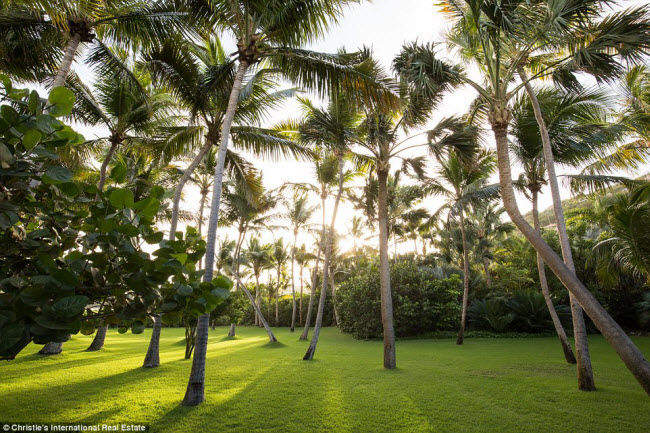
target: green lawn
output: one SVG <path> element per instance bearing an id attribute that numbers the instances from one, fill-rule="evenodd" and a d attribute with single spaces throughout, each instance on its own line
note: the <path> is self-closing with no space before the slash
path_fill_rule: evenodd
<path id="1" fill-rule="evenodd" d="M 162 329 L 160 368 L 146 370 L 141 368 L 151 330 L 137 336 L 109 331 L 103 352 L 84 353 L 92 337 L 76 336 L 65 345 L 63 355 L 46 358 L 35 354 L 40 346 L 30 345 L 15 361 L 0 363 L 0 420 L 21 422 L 108 423 L 134 422 L 149 423 L 153 432 L 208 431 L 252 431 L 303 432 L 478 431 L 497 432 L 530 431 L 603 432 L 648 432 L 650 428 L 650 401 L 602 337 L 589 338 L 598 392 L 584 393 L 577 391 L 573 367 L 565 364 L 557 341 L 552 338 L 511 339 L 468 339 L 463 347 L 455 346 L 455 339 L 398 341 L 398 370 L 389 372 L 381 368 L 382 343 L 357 341 L 335 329 L 324 329 L 314 362 L 301 361 L 307 345 L 285 329 L 276 330 L 281 346 L 269 346 L 263 330 L 239 327 L 237 340 L 226 340 L 226 327 L 211 331 L 208 352 L 206 403 L 196 408 L 180 407 L 191 363 L 183 358 L 183 329 Z M 635 338 L 644 353 L 650 354 L 650 338 Z"/>

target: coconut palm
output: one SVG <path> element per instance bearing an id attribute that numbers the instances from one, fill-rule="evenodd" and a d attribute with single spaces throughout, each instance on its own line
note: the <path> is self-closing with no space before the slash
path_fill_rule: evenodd
<path id="1" fill-rule="evenodd" d="M 331 95 L 327 107 L 323 109 L 315 106 L 310 100 L 301 99 L 304 113 L 304 118 L 299 128 L 300 136 L 302 141 L 311 144 L 324 147 L 333 154 L 337 162 L 337 172 L 338 187 L 333 206 L 333 210 L 325 244 L 325 253 L 323 263 L 323 279 L 313 336 L 303 360 L 312 360 L 318 343 L 329 281 L 329 270 L 331 258 L 334 232 L 338 208 L 344 192 L 345 171 L 344 166 L 344 157 L 350 153 L 349 148 L 355 137 L 355 132 L 360 120 L 360 115 L 356 107 L 340 92 L 334 91 Z"/>
<path id="2" fill-rule="evenodd" d="M 309 251 L 304 243 L 296 250 L 294 250 L 295 260 L 298 264 L 300 268 L 299 274 L 300 276 L 300 290 L 299 313 L 299 326 L 302 326 L 303 322 L 303 302 L 304 280 L 304 268 L 308 266 L 310 262 L 316 259 L 316 255 L 315 255 Z"/>
<path id="3" fill-rule="evenodd" d="M 456 77 L 471 86 L 489 108 L 487 116 L 496 140 L 502 199 L 512 221 L 532 244 L 552 270 L 576 298 L 646 391 L 650 394 L 650 364 L 618 325 L 577 278 L 575 274 L 524 219 L 517 206 L 512 181 L 507 133 L 511 115 L 509 102 L 529 80 L 552 74 L 557 78 L 573 77 L 572 71 L 580 70 L 603 77 L 620 71 L 619 58 L 635 62 L 646 47 L 648 30 L 647 8 L 630 9 L 612 14 L 600 20 L 602 1 L 578 2 L 563 0 L 550 6 L 545 2 L 502 3 L 497 1 L 442 1 L 446 15 L 454 22 L 446 40 L 465 59 L 474 63 L 480 71 L 484 81 L 483 86 L 460 72 Z M 531 77 L 517 84 L 514 79 L 520 64 L 525 64 L 531 53 L 557 52 L 557 47 L 570 45 L 563 56 L 547 56 L 548 62 L 541 58 Z M 423 69 L 411 68 L 419 83 L 426 83 L 428 73 Z"/>
<path id="4" fill-rule="evenodd" d="M 15 39 L 14 44 L 27 47 L 33 46 L 35 37 L 43 39 L 46 44 L 43 50 L 35 50 L 30 53 L 34 61 L 23 65 L 33 67 L 32 74 L 35 78 L 42 76 L 43 68 L 49 69 L 50 74 L 55 75 L 52 87 L 63 86 L 71 69 L 73 61 L 80 56 L 80 47 L 86 46 L 85 62 L 95 68 L 101 76 L 125 72 L 124 65 L 109 47 L 116 47 L 136 50 L 143 47 L 150 46 L 175 34 L 187 35 L 191 28 L 183 15 L 173 7 L 173 3 L 164 1 L 151 3 L 142 1 L 103 1 L 89 2 L 82 0 L 10 0 L 7 4 L 8 8 L 0 10 L 0 32 L 12 34 Z M 122 75 L 124 80 L 137 81 L 127 73 Z M 58 69 L 54 63 L 59 60 Z"/>
<path id="5" fill-rule="evenodd" d="M 295 266 L 297 249 L 297 238 L 300 232 L 305 229 L 316 209 L 316 206 L 309 206 L 308 197 L 306 194 L 295 191 L 291 201 L 285 201 L 286 214 L 286 218 L 289 222 L 293 237 L 293 244 L 291 252 L 291 278 L 292 300 L 292 315 L 290 331 L 294 332 L 295 328 L 296 310 L 295 281 Z M 301 285 L 301 298 L 300 302 L 302 306 L 302 282 Z M 302 319 L 302 310 L 300 316 L 300 322 Z"/>
<path id="6" fill-rule="evenodd" d="M 280 238 L 273 242 L 271 255 L 270 259 L 275 269 L 277 277 L 277 285 L 275 293 L 276 307 L 275 314 L 276 326 L 279 326 L 279 319 L 278 300 L 280 289 L 283 285 L 285 281 L 287 281 L 285 268 L 288 262 L 293 257 L 289 246 L 285 246 L 283 238 Z"/>
<path id="7" fill-rule="evenodd" d="M 238 182 L 231 185 L 226 184 L 223 190 L 223 204 L 221 212 L 221 222 L 225 225 L 236 225 L 238 232 L 238 237 L 233 254 L 233 266 L 232 273 L 238 282 L 236 288 L 244 291 L 256 312 L 258 322 L 264 326 L 269 336 L 270 343 L 277 341 L 272 331 L 260 311 L 258 311 L 257 304 L 245 285 L 240 283 L 240 264 L 241 248 L 249 231 L 256 231 L 266 227 L 269 220 L 278 216 L 267 213 L 277 205 L 277 199 L 272 195 L 264 191 L 262 187 L 254 191 L 250 191 L 248 187 Z M 262 186 L 261 176 L 257 175 L 255 183 Z M 229 334 L 234 337 L 235 329 L 232 323 Z"/>
<path id="8" fill-rule="evenodd" d="M 255 280 L 256 288 L 255 300 L 256 310 L 256 317 L 255 324 L 259 326 L 263 324 L 262 320 L 264 320 L 258 312 L 260 309 L 260 288 L 259 279 L 263 270 L 272 268 L 271 257 L 273 247 L 269 244 L 263 244 L 258 237 L 251 237 L 243 254 L 245 255 L 246 259 L 245 263 L 250 269 Z"/>
<path id="9" fill-rule="evenodd" d="M 447 210 L 450 218 L 458 218 L 458 224 L 460 229 L 462 242 L 463 286 L 463 295 L 460 327 L 456 344 L 463 344 L 469 298 L 470 269 L 469 250 L 466 233 L 465 213 L 469 205 L 492 200 L 498 197 L 498 185 L 487 185 L 487 181 L 490 175 L 495 171 L 496 163 L 494 156 L 489 152 L 481 149 L 470 163 L 464 163 L 456 152 L 450 152 L 447 158 L 438 158 L 440 168 L 437 172 L 436 179 L 429 182 L 429 187 L 434 194 L 444 196 L 446 200 L 437 212 Z"/>
<path id="10" fill-rule="evenodd" d="M 476 203 L 472 208 L 469 214 L 471 220 L 470 223 L 475 229 L 477 240 L 477 254 L 483 264 L 485 280 L 488 287 L 491 285 L 490 261 L 493 260 L 493 256 L 492 251 L 497 241 L 501 240 L 505 234 L 511 233 L 514 229 L 512 223 L 502 221 L 500 217 L 505 213 L 505 209 L 492 202 Z"/>

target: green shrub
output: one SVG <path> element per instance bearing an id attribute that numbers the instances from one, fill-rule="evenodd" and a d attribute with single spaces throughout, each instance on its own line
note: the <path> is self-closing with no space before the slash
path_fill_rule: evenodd
<path id="1" fill-rule="evenodd" d="M 438 330 L 454 329 L 457 325 L 460 314 L 460 305 L 459 301 L 461 281 L 457 274 L 445 279 L 437 279 L 430 269 L 420 267 L 411 261 L 403 261 L 391 266 L 391 286 L 393 298 L 395 332 L 398 337 L 408 337 Z M 374 265 L 363 269 L 355 276 L 342 283 L 337 290 L 336 303 L 342 331 L 353 334 L 354 338 L 365 339 L 378 338 L 382 336 L 380 305 L 380 285 L 378 268 Z"/>

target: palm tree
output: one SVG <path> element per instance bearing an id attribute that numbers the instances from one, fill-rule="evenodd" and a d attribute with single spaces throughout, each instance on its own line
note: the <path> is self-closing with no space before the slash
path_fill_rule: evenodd
<path id="1" fill-rule="evenodd" d="M 323 264 L 323 278 L 314 331 L 310 345 L 303 359 L 312 360 L 318 343 L 327 293 L 327 286 L 329 282 L 329 270 L 332 253 L 334 230 L 339 204 L 343 195 L 345 175 L 344 164 L 344 158 L 349 152 L 349 147 L 355 135 L 355 130 L 360 120 L 360 116 L 357 110 L 343 94 L 335 91 L 331 95 L 330 100 L 326 109 L 319 108 L 306 99 L 301 100 L 305 114 L 305 118 L 299 128 L 301 138 L 304 142 L 325 147 L 336 158 L 338 175 L 338 187 L 334 202 L 331 220 L 327 234 Z"/>
<path id="2" fill-rule="evenodd" d="M 272 248 L 271 261 L 276 270 L 277 280 L 277 287 L 275 293 L 275 297 L 276 305 L 275 314 L 276 326 L 279 326 L 279 317 L 278 302 L 279 292 L 283 282 L 286 280 L 285 275 L 286 277 L 285 267 L 288 261 L 293 258 L 293 256 L 288 246 L 285 246 L 283 238 L 278 238 L 273 244 Z M 294 296 L 294 314 L 295 312 L 295 294 Z"/>
<path id="3" fill-rule="evenodd" d="M 277 205 L 277 198 L 263 191 L 261 176 L 256 175 L 255 183 L 261 186 L 253 192 L 246 186 L 239 183 L 231 185 L 226 184 L 223 193 L 223 206 L 221 212 L 221 222 L 227 225 L 233 224 L 237 226 L 238 237 L 233 255 L 234 266 L 233 264 L 232 274 L 237 280 L 236 289 L 242 289 L 256 311 L 259 323 L 264 326 L 269 336 L 270 343 L 277 341 L 272 331 L 265 320 L 254 299 L 246 287 L 240 281 L 240 264 L 241 248 L 249 231 L 256 231 L 266 227 L 267 221 L 277 216 L 267 213 Z M 235 329 L 232 323 L 229 335 L 234 336 Z"/>
<path id="4" fill-rule="evenodd" d="M 312 261 L 316 259 L 316 255 L 315 255 L 308 251 L 306 246 L 304 243 L 296 250 L 294 250 L 295 260 L 298 264 L 300 268 L 300 290 L 299 313 L 299 326 L 302 326 L 303 322 L 303 300 L 304 278 L 304 268 Z"/>
<path id="5" fill-rule="evenodd" d="M 63 86 L 70 71 L 73 62 L 79 55 L 80 46 L 85 45 L 90 48 L 84 59 L 103 76 L 119 71 L 124 72 L 124 65 L 108 46 L 113 46 L 125 49 L 137 49 L 150 46 L 175 34 L 188 35 L 189 26 L 183 15 L 173 8 L 172 3 L 164 1 L 151 4 L 121 0 L 109 2 L 105 1 L 89 2 L 82 0 L 24 0 L 18 1 L 10 0 L 8 8 L 0 11 L 0 32 L 11 32 L 16 38 L 17 45 L 32 46 L 34 35 L 43 35 L 49 52 L 34 50 L 31 55 L 39 55 L 37 65 L 31 63 L 25 64 L 34 68 L 37 77 L 45 65 L 51 68 L 56 60 L 60 60 L 56 73 L 52 82 L 52 87 Z M 132 82 L 137 81 L 127 73 L 122 78 Z"/>
<path id="6" fill-rule="evenodd" d="M 246 257 L 246 264 L 251 270 L 252 274 L 255 279 L 256 289 L 255 299 L 256 311 L 255 325 L 261 326 L 265 321 L 261 315 L 260 306 L 260 288 L 259 279 L 263 270 L 268 269 L 272 266 L 271 262 L 272 246 L 268 244 L 262 244 L 259 238 L 255 237 L 250 238 L 246 250 L 243 252 Z M 266 327 L 269 325 L 263 325 Z"/>
<path id="7" fill-rule="evenodd" d="M 160 128 L 170 126 L 169 122 L 173 120 L 174 103 L 170 94 L 163 89 L 154 89 L 146 72 L 140 68 L 126 71 L 138 81 L 138 86 L 133 86 L 131 81 L 124 80 L 124 74 L 103 76 L 99 81 L 95 82 L 92 90 L 74 75 L 69 78 L 68 83 L 76 98 L 72 118 L 77 121 L 93 127 L 101 127 L 107 130 L 108 135 L 94 139 L 83 144 L 84 149 L 107 149 L 99 171 L 98 189 L 102 190 L 106 181 L 108 167 L 118 150 L 140 149 L 144 146 L 155 146 L 160 144 L 157 132 Z M 128 64 L 127 59 L 123 57 L 122 62 Z"/>
<path id="8" fill-rule="evenodd" d="M 495 171 L 496 163 L 494 155 L 486 151 L 480 151 L 469 164 L 464 164 L 457 152 L 450 152 L 446 159 L 438 158 L 440 168 L 437 173 L 437 180 L 433 180 L 429 184 L 431 191 L 446 198 L 446 203 L 437 211 L 448 210 L 450 218 L 458 218 L 458 224 L 460 229 L 462 242 L 463 288 L 463 296 L 460 327 L 456 344 L 463 344 L 469 298 L 470 269 L 469 250 L 466 233 L 465 212 L 469 204 L 475 204 L 498 197 L 498 185 L 486 185 L 488 177 Z"/>
<path id="9" fill-rule="evenodd" d="M 609 73 L 619 71 L 617 56 L 633 62 L 645 48 L 645 36 L 648 32 L 647 8 L 630 9 L 611 15 L 597 22 L 591 18 L 600 15 L 602 2 L 580 2 L 562 1 L 550 7 L 546 2 L 507 4 L 495 1 L 466 0 L 462 1 L 444 1 L 445 12 L 454 22 L 447 39 L 465 59 L 474 61 L 486 83 L 482 85 L 459 73 L 456 78 L 472 86 L 489 108 L 488 119 L 496 140 L 501 190 L 504 206 L 513 222 L 539 253 L 552 270 L 576 298 L 646 391 L 650 395 L 650 364 L 618 325 L 579 280 L 572 271 L 525 220 L 518 209 L 512 182 L 507 133 L 511 116 L 509 102 L 529 80 L 553 73 L 554 77 L 568 78 L 576 69 L 598 74 L 604 64 Z M 548 63 L 540 61 L 532 77 L 518 84 L 514 80 L 517 68 L 529 58 L 532 50 L 540 53 L 546 50 L 554 51 L 559 46 L 565 47 L 568 41 L 571 46 L 565 56 L 551 57 Z M 412 68 L 415 77 L 425 84 L 428 80 L 426 70 Z M 616 21 L 616 31 L 609 25 Z"/>
<path id="10" fill-rule="evenodd" d="M 489 202 L 483 202 L 473 206 L 470 215 L 471 220 L 470 223 L 474 228 L 476 232 L 477 242 L 477 253 L 483 265 L 486 284 L 489 288 L 492 282 L 490 270 L 490 261 L 493 260 L 492 250 L 496 242 L 504 237 L 502 236 L 509 233 L 515 228 L 510 222 L 502 222 L 501 217 L 505 212 L 502 206 L 498 208 L 496 204 Z"/>
<path id="11" fill-rule="evenodd" d="M 295 266 L 297 250 L 297 238 L 299 234 L 307 225 L 316 209 L 316 206 L 310 206 L 308 202 L 308 198 L 306 194 L 295 191 L 292 200 L 285 202 L 286 212 L 286 217 L 289 221 L 293 236 L 293 244 L 291 252 L 291 269 L 292 307 L 292 315 L 290 331 L 294 332 L 295 328 L 296 310 L 295 281 Z M 302 274 L 301 277 L 301 295 L 300 302 L 301 306 L 300 321 L 302 321 Z"/>
<path id="12" fill-rule="evenodd" d="M 554 159 L 565 164 L 576 165 L 594 155 L 594 147 L 602 143 L 602 148 L 606 144 L 603 140 L 607 135 L 606 127 L 608 99 L 602 92 L 588 90 L 572 93 L 544 89 L 536 92 L 536 98 L 545 115 L 549 135 L 553 137 L 553 147 Z M 512 153 L 525 170 L 518 182 L 532 203 L 534 228 L 539 233 L 538 195 L 547 181 L 542 141 L 531 98 L 516 98 L 513 108 L 513 120 L 511 133 L 514 139 L 511 145 Z M 593 388 L 593 375 L 590 368 L 584 323 L 581 308 L 572 309 L 574 320 L 574 333 L 576 337 L 576 345 L 580 347 L 577 363 L 583 365 L 579 374 L 583 388 Z M 542 290 L 565 355 L 567 362 L 576 364 L 576 360 L 571 349 L 550 297 L 543 261 L 538 253 L 538 271 Z"/>

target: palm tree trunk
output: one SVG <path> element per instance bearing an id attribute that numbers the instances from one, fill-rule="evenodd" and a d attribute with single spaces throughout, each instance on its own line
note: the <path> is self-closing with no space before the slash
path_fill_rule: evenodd
<path id="1" fill-rule="evenodd" d="M 248 61 L 241 59 L 233 83 L 228 105 L 223 119 L 221 135 L 221 142 L 214 174 L 212 202 L 207 234 L 204 282 L 210 282 L 213 277 L 216 241 L 216 233 L 218 224 L 222 182 L 230 132 L 231 127 L 235 114 L 244 76 L 249 65 Z M 197 405 L 204 401 L 205 377 L 205 367 L 207 350 L 209 321 L 209 314 L 204 314 L 198 319 L 196 344 L 190 376 L 185 396 L 182 404 L 188 406 Z"/>
<path id="2" fill-rule="evenodd" d="M 308 337 L 312 314 L 314 297 L 315 297 L 315 290 L 317 281 L 318 267 L 321 259 L 322 243 L 324 241 L 326 232 L 325 219 L 325 198 L 321 196 L 322 223 L 322 227 L 320 241 L 318 244 L 318 248 L 316 262 L 313 270 L 309 301 L 307 313 L 303 331 L 299 339 L 305 341 Z"/>
<path id="3" fill-rule="evenodd" d="M 461 207 L 460 214 L 460 226 L 462 242 L 463 254 L 463 293 L 460 328 L 456 343 L 459 345 L 463 345 L 465 327 L 466 325 L 467 312 L 469 300 L 469 283 L 470 279 L 469 258 L 465 227 L 464 211 Z"/>
<path id="4" fill-rule="evenodd" d="M 72 63 L 76 55 L 82 36 L 79 32 L 71 34 L 65 49 L 63 58 L 53 82 L 52 87 L 64 86 L 67 76 L 71 69 Z"/>
<path id="5" fill-rule="evenodd" d="M 255 326 L 261 326 L 260 317 L 261 317 L 260 308 L 260 292 L 259 277 L 260 276 L 256 275 L 256 290 L 254 310 L 255 310 Z"/>
<path id="6" fill-rule="evenodd" d="M 303 292 L 304 284 L 303 273 L 304 267 L 301 263 L 300 272 L 300 292 L 299 313 L 299 326 L 302 326 L 303 322 Z"/>
<path id="7" fill-rule="evenodd" d="M 541 289 L 557 334 L 567 363 L 572 364 L 576 364 L 576 360 L 565 332 L 551 299 L 545 271 L 545 266 L 541 256 L 537 253 L 537 265 Z M 537 190 L 532 190 L 532 211 L 534 224 L 534 228 L 537 233 L 541 233 L 538 208 L 538 194 Z"/>
<path id="8" fill-rule="evenodd" d="M 62 352 L 62 344 L 64 343 L 56 342 L 52 342 L 45 344 L 42 349 L 38 352 L 38 354 L 45 355 L 51 355 L 58 354 Z"/>
<path id="9" fill-rule="evenodd" d="M 236 326 L 233 322 L 230 326 L 228 334 L 228 337 L 233 338 L 231 337 L 235 337 L 236 331 Z"/>
<path id="10" fill-rule="evenodd" d="M 154 324 L 152 332 L 152 335 L 146 356 L 144 362 L 143 367 L 148 368 L 156 367 L 160 365 L 159 352 L 159 347 L 162 324 L 161 317 L 159 314 L 154 317 Z"/>
<path id="11" fill-rule="evenodd" d="M 85 351 L 98 351 L 103 348 L 107 331 L 108 325 L 105 324 L 97 329 L 95 336 L 90 346 Z"/>
<path id="12" fill-rule="evenodd" d="M 270 327 L 262 314 L 258 304 L 255 301 L 255 300 L 250 292 L 243 283 L 242 283 L 238 274 L 234 274 L 237 283 L 241 288 L 244 292 L 253 306 L 261 324 L 265 329 L 269 337 L 269 341 L 272 343 L 277 342 L 277 340 L 272 331 Z M 259 283 L 257 283 L 258 291 L 259 294 Z"/>
<path id="13" fill-rule="evenodd" d="M 395 336 L 394 332 L 392 296 L 390 284 L 390 273 L 388 251 L 388 193 L 387 189 L 388 167 L 379 167 L 377 171 L 378 183 L 378 214 L 379 236 L 379 250 L 380 263 L 379 267 L 380 283 L 382 324 L 383 328 L 384 352 L 384 368 L 391 369 L 396 368 Z"/>
<path id="14" fill-rule="evenodd" d="M 572 256 L 571 248 L 565 222 L 557 177 L 555 171 L 553 152 L 548 132 L 538 100 L 522 65 L 519 65 L 518 70 L 520 77 L 525 84 L 525 89 L 528 97 L 531 102 L 540 131 L 542 140 L 543 150 L 552 198 L 557 230 L 560 240 L 561 249 L 565 264 L 575 275 L 575 268 Z M 574 336 L 576 348 L 577 366 L 578 388 L 584 391 L 591 391 L 596 390 L 589 352 L 586 328 L 582 309 L 579 303 L 570 292 L 570 300 L 573 320 Z"/>
<path id="15" fill-rule="evenodd" d="M 101 165 L 100 170 L 100 176 L 98 184 L 98 190 L 103 191 L 106 180 L 107 174 L 107 169 L 110 162 L 119 144 L 119 140 L 113 140 L 108 152 L 104 160 Z"/>
<path id="16" fill-rule="evenodd" d="M 335 283 L 333 275 L 333 272 L 330 272 L 330 277 L 329 275 L 330 282 L 330 286 L 332 295 L 333 317 L 333 326 L 337 326 L 337 328 L 339 324 L 338 313 L 336 305 L 336 290 Z"/>
<path id="17" fill-rule="evenodd" d="M 292 255 L 291 260 L 292 260 L 291 265 L 291 274 L 292 296 L 292 316 L 291 321 L 290 332 L 294 332 L 295 330 L 296 307 L 295 286 L 295 254 L 297 239 L 297 233 L 294 232 L 294 238 Z"/>
<path id="18" fill-rule="evenodd" d="M 278 303 L 279 291 L 279 285 L 278 288 L 275 293 L 275 317 L 276 327 L 279 326 L 279 307 Z"/>
<path id="19" fill-rule="evenodd" d="M 210 139 L 206 139 L 206 142 L 185 170 L 178 183 L 175 190 L 172 202 L 172 216 L 170 222 L 169 240 L 174 240 L 178 223 L 180 202 L 183 189 L 188 180 L 190 179 L 193 172 L 207 153 L 214 143 Z M 213 197 L 217 191 L 213 189 Z M 208 134 L 209 137 L 212 134 Z M 223 174 L 223 169 L 221 171 Z"/>
<path id="20" fill-rule="evenodd" d="M 316 349 L 322 324 L 325 303 L 327 296 L 327 290 L 329 270 L 334 239 L 334 230 L 339 203 L 343 193 L 343 160 L 340 152 L 337 157 L 338 159 L 338 170 L 339 174 L 337 194 L 335 200 L 332 217 L 327 237 L 327 241 L 323 266 L 323 279 L 320 296 L 317 315 L 315 323 L 315 327 L 309 347 L 302 360 L 312 360 Z"/>
<path id="21" fill-rule="evenodd" d="M 205 193 L 202 192 L 201 195 L 199 211 L 197 223 L 199 238 L 202 234 L 203 216 L 205 203 L 207 196 L 207 192 Z"/>
<path id="22" fill-rule="evenodd" d="M 483 257 L 483 263 L 486 281 L 486 285 L 489 287 L 492 283 L 491 273 L 490 272 L 489 265 L 490 265 L 489 261 L 487 257 Z"/>
<path id="23" fill-rule="evenodd" d="M 560 280 L 576 298 L 608 342 L 620 357 L 645 391 L 650 397 L 650 364 L 622 329 L 561 259 L 523 217 L 518 208 L 513 186 L 508 147 L 507 129 L 510 116 L 505 103 L 500 106 L 493 106 L 490 115 L 492 127 L 496 140 L 501 193 L 504 205 L 512 221 L 540 255 L 544 261 Z"/>

